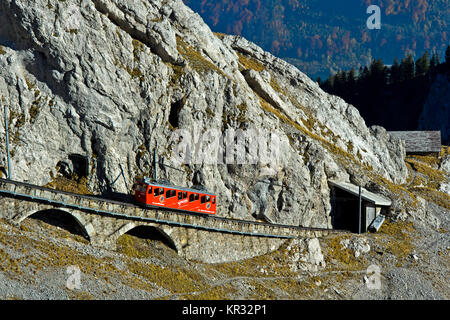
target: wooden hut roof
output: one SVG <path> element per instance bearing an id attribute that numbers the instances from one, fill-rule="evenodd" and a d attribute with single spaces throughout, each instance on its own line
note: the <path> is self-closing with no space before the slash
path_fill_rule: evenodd
<path id="1" fill-rule="evenodd" d="M 389 131 L 388 133 L 401 139 L 405 141 L 406 153 L 422 153 L 441 152 L 441 135 L 440 131 Z"/>

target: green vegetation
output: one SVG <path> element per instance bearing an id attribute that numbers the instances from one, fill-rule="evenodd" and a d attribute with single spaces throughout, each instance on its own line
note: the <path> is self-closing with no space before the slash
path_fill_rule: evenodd
<path id="1" fill-rule="evenodd" d="M 415 195 L 437 204 L 447 209 L 450 209 L 450 196 L 443 192 L 439 191 L 439 187 L 441 184 L 449 179 L 447 174 L 437 169 L 439 167 L 441 159 L 448 155 L 450 148 L 446 146 L 442 146 L 441 152 L 439 156 L 430 155 L 426 156 L 422 155 L 409 155 L 405 161 L 411 172 L 411 177 L 406 184 L 409 191 Z"/>
<path id="2" fill-rule="evenodd" d="M 239 58 L 241 72 L 243 70 L 252 69 L 259 72 L 265 70 L 265 67 L 260 63 L 254 59 L 252 58 L 247 57 L 241 53 L 240 52 L 236 52 Z"/>
<path id="3" fill-rule="evenodd" d="M 192 9 L 200 14 L 213 31 L 229 34 L 240 35 L 278 56 L 287 60 L 314 79 L 318 76 L 325 77 L 329 74 L 339 70 L 368 65 L 374 56 L 390 62 L 395 56 L 402 57 L 409 53 L 417 57 L 426 51 L 443 53 L 448 43 L 448 2 L 444 0 L 399 1 L 385 0 L 378 0 L 372 3 L 380 6 L 382 18 L 382 33 L 367 29 L 366 20 L 371 15 L 365 14 L 369 3 L 364 0 L 349 0 L 344 4 L 338 1 L 302 0 L 267 0 L 231 2 L 227 0 L 206 0 L 202 1 L 184 0 Z"/>
<path id="4" fill-rule="evenodd" d="M 204 57 L 197 51 L 192 47 L 185 42 L 183 38 L 177 36 L 176 41 L 177 39 L 177 48 L 179 53 L 187 60 L 189 64 L 194 70 L 200 74 L 207 73 L 212 71 L 217 73 L 225 77 L 227 76 L 215 65 Z"/>
<path id="5" fill-rule="evenodd" d="M 52 189 L 69 192 L 80 194 L 89 195 L 93 194 L 87 185 L 87 177 L 78 177 L 74 174 L 70 179 L 65 177 L 60 176 L 55 178 L 44 187 Z"/>
<path id="6" fill-rule="evenodd" d="M 322 89 L 331 94 L 339 96 L 356 107 L 369 125 L 380 125 L 389 130 L 417 130 L 417 124 L 425 102 L 428 96 L 431 86 L 439 74 L 448 76 L 450 72 L 450 57 L 441 63 L 437 53 L 433 53 L 431 60 L 427 51 L 426 53 L 415 62 L 411 53 L 399 63 L 396 58 L 392 66 L 385 66 L 381 59 L 374 59 L 369 67 L 360 67 L 358 72 L 353 68 L 349 71 L 340 71 L 329 76 L 326 81 L 317 80 Z"/>

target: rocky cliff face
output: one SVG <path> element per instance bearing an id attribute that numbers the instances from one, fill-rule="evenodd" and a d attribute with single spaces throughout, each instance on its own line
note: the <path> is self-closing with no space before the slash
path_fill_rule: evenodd
<path id="1" fill-rule="evenodd" d="M 443 74 L 438 74 L 430 89 L 430 90 L 419 119 L 419 130 L 441 130 L 441 138 L 444 145 L 450 143 L 450 126 L 449 122 L 450 116 L 450 86 L 449 75 Z"/>
<path id="2" fill-rule="evenodd" d="M 280 223 L 331 228 L 328 178 L 339 179 L 370 186 L 372 176 L 383 177 L 388 181 L 403 183 L 407 176 L 403 144 L 380 127 L 368 128 L 356 109 L 339 98 L 325 93 L 311 80 L 297 69 L 242 38 L 212 33 L 202 19 L 179 0 L 146 1 L 92 0 L 69 1 L 45 0 L 2 0 L 0 7 L 0 97 L 9 109 L 13 178 L 43 185 L 51 181 L 63 167 L 73 170 L 72 155 L 83 155 L 89 164 L 88 187 L 97 192 L 126 192 L 125 184 L 120 181 L 112 184 L 120 172 L 119 163 L 124 169 L 128 187 L 137 175 L 153 174 L 152 152 L 156 145 L 166 164 L 177 166 L 181 171 L 160 166 L 159 175 L 175 184 L 186 186 L 200 184 L 219 195 L 218 215 L 246 219 L 259 218 Z M 208 132 L 220 132 L 218 141 L 227 140 L 225 133 L 238 129 L 253 137 L 277 137 L 272 145 L 275 151 L 266 162 L 261 160 L 261 154 L 249 161 L 253 142 L 244 146 L 246 161 L 198 161 L 208 157 L 197 155 L 196 161 L 175 162 L 180 139 L 171 139 L 182 130 L 187 136 L 192 156 L 196 141 Z M 5 139 L 2 133 L 0 147 L 5 151 Z M 7 160 L 2 150 L 2 162 Z M 0 130 L 4 133 L 3 121 Z"/>

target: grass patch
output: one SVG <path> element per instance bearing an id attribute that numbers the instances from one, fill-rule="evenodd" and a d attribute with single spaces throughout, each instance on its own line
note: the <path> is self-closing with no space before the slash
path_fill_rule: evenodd
<path id="1" fill-rule="evenodd" d="M 44 187 L 48 188 L 68 192 L 85 195 L 93 195 L 92 191 L 91 191 L 87 185 L 87 178 L 85 177 L 78 178 L 75 174 L 71 179 L 64 177 L 56 177 Z"/>
<path id="2" fill-rule="evenodd" d="M 322 240 L 324 251 L 325 260 L 327 265 L 326 270 L 331 271 L 338 271 L 347 272 L 365 270 L 367 267 L 367 260 L 363 256 L 355 257 L 355 252 L 349 248 L 344 248 L 340 241 L 359 237 L 356 235 L 343 234 L 345 235 L 335 235 L 327 237 Z"/>
<path id="3" fill-rule="evenodd" d="M 414 170 L 422 175 L 426 178 L 426 186 L 430 188 L 437 189 L 439 189 L 439 185 L 447 180 L 445 173 L 439 170 L 435 169 L 428 165 L 422 162 L 417 161 L 410 158 L 409 157 L 406 161 Z"/>
<path id="4" fill-rule="evenodd" d="M 393 254 L 397 259 L 397 267 L 401 267 L 406 261 L 408 257 L 413 251 L 415 247 L 412 240 L 412 236 L 415 232 L 413 222 L 409 221 L 402 221 L 394 222 L 386 220 L 378 232 L 376 238 L 375 238 L 380 246 L 383 247 L 385 252 Z"/>
<path id="5" fill-rule="evenodd" d="M 150 282 L 160 287 L 162 287 L 170 291 L 175 294 L 202 291 L 210 286 L 207 283 L 203 282 L 203 278 L 196 272 L 187 272 L 183 269 L 178 267 L 164 267 L 149 263 L 146 263 L 138 261 L 128 261 L 127 265 L 130 272 L 134 273 L 134 274 L 144 278 Z"/>
<path id="6" fill-rule="evenodd" d="M 123 234 L 117 241 L 117 251 L 130 257 L 135 258 L 147 258 L 152 255 L 149 247 L 151 240 L 147 239 L 141 239 L 137 240 L 136 237 L 127 234 Z"/>
<path id="7" fill-rule="evenodd" d="M 186 43 L 183 38 L 177 36 L 176 38 L 178 51 L 195 71 L 200 74 L 211 72 L 215 72 L 225 77 L 228 77 L 219 68 L 203 56 L 197 51 Z"/>
<path id="8" fill-rule="evenodd" d="M 446 193 L 431 188 L 423 187 L 414 187 L 410 189 L 414 192 L 414 193 L 423 198 L 440 206 L 449 210 L 450 210 L 450 196 Z"/>
<path id="9" fill-rule="evenodd" d="M 217 32 L 213 32 L 214 35 L 217 35 L 215 36 L 222 40 L 225 38 L 226 34 Z"/>
<path id="10" fill-rule="evenodd" d="M 252 69 L 258 72 L 260 72 L 266 69 L 265 66 L 260 63 L 254 59 L 250 58 L 248 58 L 241 53 L 236 51 L 237 54 L 239 58 L 240 67 L 240 71 L 246 70 L 248 69 Z"/>

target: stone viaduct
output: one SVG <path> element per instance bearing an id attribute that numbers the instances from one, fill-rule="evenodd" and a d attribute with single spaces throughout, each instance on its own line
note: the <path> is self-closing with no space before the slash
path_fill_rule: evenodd
<path id="1" fill-rule="evenodd" d="M 164 210 L 146 209 L 130 203 L 120 202 L 92 196 L 79 195 L 8 180 L 0 179 L 0 217 L 11 223 L 18 225 L 25 219 L 36 213 L 51 209 L 70 214 L 79 225 L 92 245 L 112 249 L 116 249 L 116 242 L 120 236 L 140 226 L 154 228 L 164 236 L 170 245 L 179 255 L 191 260 L 212 263 L 235 261 L 261 255 L 277 249 L 288 239 L 295 238 L 315 238 L 324 236 L 335 231 L 331 230 L 278 225 L 208 216 L 189 214 Z"/>

